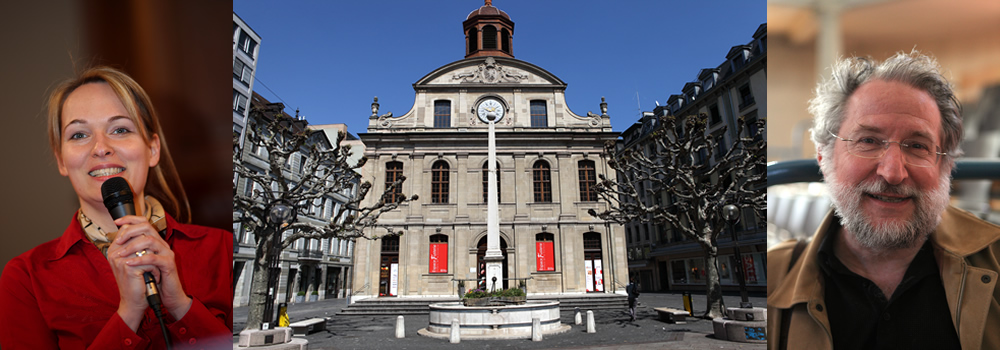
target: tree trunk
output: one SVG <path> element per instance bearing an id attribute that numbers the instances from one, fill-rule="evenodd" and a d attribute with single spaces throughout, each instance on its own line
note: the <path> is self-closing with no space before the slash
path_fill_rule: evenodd
<path id="1" fill-rule="evenodd" d="M 269 272 L 269 265 L 268 256 L 272 250 L 272 244 L 280 244 L 280 241 L 274 240 L 273 230 L 269 229 L 259 230 L 257 234 L 264 234 L 266 237 L 261 237 L 255 250 L 254 269 L 251 286 L 248 315 L 244 330 L 259 330 L 267 315 L 264 315 L 268 292 Z M 274 256 L 273 259 L 280 259 L 280 256 Z M 274 291 L 276 298 L 278 291 Z"/>
<path id="2" fill-rule="evenodd" d="M 703 247 L 705 251 L 706 285 L 707 310 L 705 316 L 707 318 L 712 318 L 723 317 L 725 314 L 722 309 L 722 292 L 717 262 L 718 258 L 718 249 L 715 245 L 711 246 Z"/>
<path id="3" fill-rule="evenodd" d="M 265 305 L 267 296 L 268 280 L 268 268 L 266 259 L 255 259 L 254 264 L 254 270 L 252 280 L 249 304 L 249 313 L 244 330 L 256 330 L 260 329 L 263 322 Z"/>

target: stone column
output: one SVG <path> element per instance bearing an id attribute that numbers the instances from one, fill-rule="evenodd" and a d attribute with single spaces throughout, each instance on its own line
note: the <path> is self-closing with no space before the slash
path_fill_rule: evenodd
<path id="1" fill-rule="evenodd" d="M 497 187 L 496 180 L 496 155 L 495 124 L 497 120 L 492 120 L 489 122 L 488 157 L 488 208 L 487 231 L 487 250 L 484 259 L 486 263 L 486 277 L 487 290 L 491 290 L 503 286 L 503 279 L 502 266 L 503 258 L 499 242 L 499 221 Z"/>

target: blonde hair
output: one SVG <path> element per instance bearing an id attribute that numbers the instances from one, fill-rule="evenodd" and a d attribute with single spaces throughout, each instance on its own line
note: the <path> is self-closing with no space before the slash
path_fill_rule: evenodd
<path id="1" fill-rule="evenodd" d="M 164 210 L 171 214 L 180 222 L 190 223 L 191 209 L 175 166 L 171 158 L 167 142 L 149 97 L 139 84 L 124 72 L 111 67 L 99 66 L 87 69 L 77 76 L 58 85 L 51 94 L 48 101 L 48 131 L 50 146 L 57 156 L 60 152 L 62 140 L 61 119 L 63 107 L 68 96 L 78 87 L 91 83 L 107 83 L 127 110 L 128 116 L 136 126 L 145 143 L 149 143 L 153 135 L 159 135 L 160 143 L 160 159 L 157 165 L 151 168 L 146 180 L 145 193 L 158 199 L 164 205 Z"/>

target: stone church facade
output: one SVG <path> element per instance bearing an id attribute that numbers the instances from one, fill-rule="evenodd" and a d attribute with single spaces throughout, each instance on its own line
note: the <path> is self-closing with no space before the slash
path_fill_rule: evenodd
<path id="1" fill-rule="evenodd" d="M 600 103 L 601 114 L 577 115 L 565 104 L 566 83 L 544 69 L 513 57 L 513 23 L 508 15 L 488 3 L 470 14 L 463 24 L 466 37 L 466 58 L 437 68 L 415 83 L 415 105 L 403 116 L 379 115 L 377 99 L 373 104 L 367 132 L 360 134 L 368 161 L 364 169 L 364 180 L 373 184 L 366 206 L 374 203 L 389 183 L 400 176 L 407 177 L 398 195 L 416 195 L 420 198 L 380 217 L 379 226 L 366 234 L 383 235 L 389 230 L 404 234 L 375 240 L 358 240 L 355 249 L 354 300 L 379 296 L 428 297 L 456 296 L 461 290 L 485 286 L 483 258 L 486 248 L 487 216 L 486 190 L 488 125 L 476 115 L 479 108 L 504 114 L 496 126 L 497 166 L 501 249 L 504 255 L 503 280 L 497 282 L 497 287 L 517 287 L 523 282 L 529 295 L 552 294 L 623 293 L 628 277 L 624 228 L 589 216 L 588 210 L 604 211 L 607 206 L 593 191 L 599 175 L 616 177 L 602 156 L 604 142 L 617 140 L 618 133 L 612 131 L 606 103 Z"/>

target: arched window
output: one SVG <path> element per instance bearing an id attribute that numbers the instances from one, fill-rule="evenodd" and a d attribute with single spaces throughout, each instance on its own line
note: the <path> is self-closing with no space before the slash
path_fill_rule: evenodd
<path id="1" fill-rule="evenodd" d="M 433 164 L 432 169 L 432 188 L 431 199 L 432 203 L 448 203 L 449 177 L 449 167 L 446 161 L 440 160 Z"/>
<path id="2" fill-rule="evenodd" d="M 597 194 L 594 188 L 596 185 L 596 177 L 595 162 L 588 160 L 582 160 L 578 162 L 580 194 L 580 201 L 589 202 L 597 201 Z"/>
<path id="3" fill-rule="evenodd" d="M 394 182 L 402 177 L 403 170 L 403 166 L 402 162 L 397 161 L 394 161 L 386 163 L 386 169 L 385 188 L 388 189 Z M 392 203 L 396 202 L 402 198 L 401 186 L 395 188 L 393 191 L 386 193 L 384 198 L 387 203 Z"/>
<path id="4" fill-rule="evenodd" d="M 507 53 L 511 53 L 510 42 L 510 33 L 506 28 L 502 28 L 504 29 L 501 29 L 501 50 Z"/>
<path id="5" fill-rule="evenodd" d="M 495 27 L 488 25 L 483 27 L 482 32 L 483 40 L 483 50 L 493 49 L 497 49 L 497 31 Z"/>
<path id="6" fill-rule="evenodd" d="M 554 264 L 554 235 L 546 232 L 536 234 L 536 265 L 537 271 L 555 271 Z"/>
<path id="7" fill-rule="evenodd" d="M 477 28 L 474 27 L 469 30 L 468 37 L 468 53 L 470 54 L 478 50 L 478 37 L 479 33 Z"/>
<path id="8" fill-rule="evenodd" d="M 534 202 L 552 202 L 552 190 L 550 168 L 549 164 L 543 160 L 538 160 L 533 167 L 533 176 L 534 198 Z"/>
<path id="9" fill-rule="evenodd" d="M 448 236 L 441 234 L 435 234 L 430 236 L 429 241 L 429 273 L 448 273 Z"/>
<path id="10" fill-rule="evenodd" d="M 450 115 L 451 109 L 450 101 L 446 100 L 435 100 L 434 103 L 434 128 L 446 128 L 451 126 L 451 122 Z"/>
<path id="11" fill-rule="evenodd" d="M 483 202 L 488 204 L 488 162 L 484 162 L 483 165 L 482 179 L 483 187 Z M 498 203 L 502 202 L 501 195 L 501 184 L 500 175 L 501 175 L 499 162 L 497 162 L 495 166 L 496 170 L 497 192 L 497 199 Z"/>

